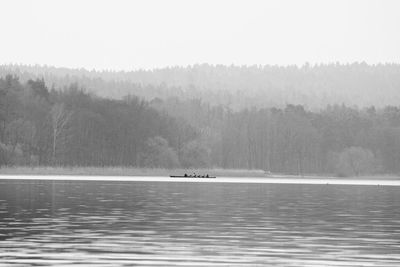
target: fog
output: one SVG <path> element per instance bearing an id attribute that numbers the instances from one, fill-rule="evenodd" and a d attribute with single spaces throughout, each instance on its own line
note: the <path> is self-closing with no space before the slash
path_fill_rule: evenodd
<path id="1" fill-rule="evenodd" d="M 1 4 L 0 77 L 0 266 L 73 266 L 79 264 L 98 266 L 218 266 L 399 266 L 400 178 L 400 1 L 387 0 L 36 0 L 2 0 Z"/>
<path id="2" fill-rule="evenodd" d="M 272 64 L 285 65 L 311 63 L 341 63 L 366 62 L 372 64 L 394 62 L 400 63 L 400 17 L 398 13 L 400 6 L 398 1 L 361 0 L 343 1 L 320 1 L 316 0 L 294 1 L 210 1 L 185 1 L 181 0 L 163 1 L 77 1 L 63 0 L 57 1 L 45 0 L 33 1 L 25 0 L 9 1 L 2 1 L 2 13 L 0 20 L 2 26 L 2 40 L 0 44 L 0 63 L 43 64 L 61 67 L 72 67 L 76 68 L 125 70 L 161 68 L 167 66 L 184 66 L 199 63 L 234 65 Z"/>

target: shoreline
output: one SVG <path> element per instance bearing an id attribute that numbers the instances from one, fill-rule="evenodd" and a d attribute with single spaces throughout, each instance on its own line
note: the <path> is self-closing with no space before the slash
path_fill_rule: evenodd
<path id="1" fill-rule="evenodd" d="M 338 177 L 328 174 L 313 174 L 297 175 L 276 173 L 268 174 L 261 170 L 229 169 L 190 169 L 172 169 L 150 168 L 118 167 L 34 167 L 18 166 L 16 167 L 0 167 L 0 176 L 6 175 L 17 176 L 95 176 L 129 177 L 168 177 L 171 175 L 182 175 L 185 173 L 191 174 L 194 172 L 201 175 L 206 174 L 218 177 L 243 178 L 288 179 L 324 179 L 347 180 L 389 180 L 400 181 L 400 176 L 386 174 L 357 176 Z"/>
<path id="2" fill-rule="evenodd" d="M 78 175 L 9 175 L 0 174 L 0 181 L 5 181 L 9 180 L 18 181 L 18 180 L 25 181 L 77 181 L 86 182 L 95 181 L 124 182 L 157 182 L 180 183 L 220 183 L 253 184 L 289 184 L 322 185 L 354 185 L 377 186 L 400 186 L 400 179 L 392 180 L 388 179 L 384 180 L 380 179 L 346 179 L 324 178 L 323 177 L 303 178 L 276 178 L 268 177 L 264 178 L 256 177 L 219 177 L 214 179 L 196 178 L 172 178 L 165 176 L 98 176 L 88 175 L 86 176 Z"/>

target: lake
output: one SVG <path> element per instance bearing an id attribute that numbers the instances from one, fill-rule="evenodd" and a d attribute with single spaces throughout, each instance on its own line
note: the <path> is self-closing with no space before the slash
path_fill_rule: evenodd
<path id="1" fill-rule="evenodd" d="M 394 186 L 326 184 L 323 180 L 320 184 L 300 183 L 255 183 L 164 181 L 118 180 L 89 178 L 85 179 L 54 180 L 48 179 L 0 179 L 0 266 L 136 266 L 250 266 L 400 266 L 400 187 Z"/>

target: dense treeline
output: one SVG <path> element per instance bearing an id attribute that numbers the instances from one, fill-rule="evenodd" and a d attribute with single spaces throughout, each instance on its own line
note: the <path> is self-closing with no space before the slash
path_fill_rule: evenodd
<path id="1" fill-rule="evenodd" d="M 213 105 L 199 99 L 155 98 L 148 102 L 134 96 L 127 96 L 120 100 L 106 99 L 87 93 L 76 84 L 65 85 L 63 90 L 49 89 L 43 79 L 29 80 L 23 83 L 17 77 L 9 75 L 0 79 L 0 164 L 90 166 L 182 167 L 186 168 L 209 167 L 263 169 L 271 172 L 300 174 L 311 173 L 328 173 L 342 175 L 356 175 L 374 173 L 400 173 L 400 108 L 393 106 L 381 108 L 370 107 L 361 109 L 342 105 L 331 105 L 320 111 L 311 111 L 300 105 L 287 105 L 282 108 L 257 108 L 234 110 L 222 105 Z"/>
<path id="2" fill-rule="evenodd" d="M 177 97 L 181 99 L 191 99 L 198 98 L 213 105 L 221 105 L 236 110 L 253 107 L 262 108 L 278 107 L 284 108 L 287 103 L 302 105 L 311 110 L 317 110 L 333 104 L 343 104 L 350 106 L 366 107 L 372 105 L 381 108 L 387 105 L 397 105 L 400 101 L 400 64 L 387 64 L 369 65 L 365 63 L 354 63 L 352 64 L 330 64 L 295 66 L 231 66 L 203 64 L 184 67 L 172 67 L 152 70 L 122 71 L 89 71 L 82 69 L 70 69 L 39 66 L 9 65 L 0 66 L 0 77 L 12 73 L 20 77 L 22 82 L 43 77 L 45 81 L 50 87 L 54 84 L 57 88 L 67 87 L 72 83 L 77 83 L 81 86 L 85 87 L 88 91 L 107 98 L 121 99 L 126 95 L 135 95 L 144 98 L 149 101 L 157 97 L 164 100 L 170 97 Z"/>
<path id="3" fill-rule="evenodd" d="M 377 109 L 373 106 L 361 109 L 342 105 L 331 105 L 320 111 L 312 112 L 299 105 L 288 105 L 284 108 L 246 109 L 239 111 L 233 111 L 220 106 L 214 107 L 199 100 L 181 101 L 175 98 L 164 101 L 160 100 L 153 100 L 151 104 L 158 109 L 178 118 L 184 119 L 200 130 L 200 138 L 210 153 L 210 161 L 216 166 L 227 168 L 263 169 L 267 171 L 298 174 L 307 173 L 327 173 L 345 175 L 353 175 L 371 173 L 400 173 L 400 108 L 393 106 Z"/>
<path id="4" fill-rule="evenodd" d="M 229 168 L 233 167 L 260 168 L 275 172 L 304 173 L 333 173 L 347 175 L 365 173 L 383 172 L 398 173 L 400 169 L 400 109 L 393 107 L 387 107 L 377 111 L 373 108 L 360 110 L 343 106 L 334 106 L 317 113 L 305 111 L 302 106 L 289 105 L 283 109 L 246 110 L 228 115 L 222 129 L 222 141 L 219 155 L 221 167 Z"/>
<path id="5" fill-rule="evenodd" d="M 43 80 L 30 80 L 25 84 L 20 83 L 17 77 L 9 75 L 0 80 L 0 164 L 62 165 L 105 166 L 157 166 L 163 163 L 167 167 L 176 167 L 180 164 L 176 152 L 180 147 L 196 138 L 197 132 L 183 121 L 179 121 L 169 116 L 161 114 L 152 108 L 144 101 L 136 97 L 129 96 L 121 100 L 113 100 L 96 97 L 83 91 L 74 83 L 63 91 L 49 90 Z M 162 162 L 157 157 L 163 152 Z M 153 153 L 156 149 L 159 153 Z"/>

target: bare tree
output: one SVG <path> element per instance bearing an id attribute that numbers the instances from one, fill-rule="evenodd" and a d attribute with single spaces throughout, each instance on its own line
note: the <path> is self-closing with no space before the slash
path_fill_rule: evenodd
<path id="1" fill-rule="evenodd" d="M 345 149 L 340 153 L 337 166 L 338 170 L 338 174 L 350 176 L 351 175 L 360 176 L 358 175 L 367 174 L 373 172 L 376 164 L 374 154 L 368 149 L 360 147 L 351 147 Z"/>
<path id="2" fill-rule="evenodd" d="M 72 111 L 70 111 L 66 110 L 65 106 L 62 102 L 62 104 L 57 103 L 52 107 L 51 112 L 52 127 L 53 135 L 52 157 L 53 163 L 54 165 L 56 162 L 56 157 L 57 143 L 61 134 L 67 129 L 67 125 L 72 115 Z"/>

